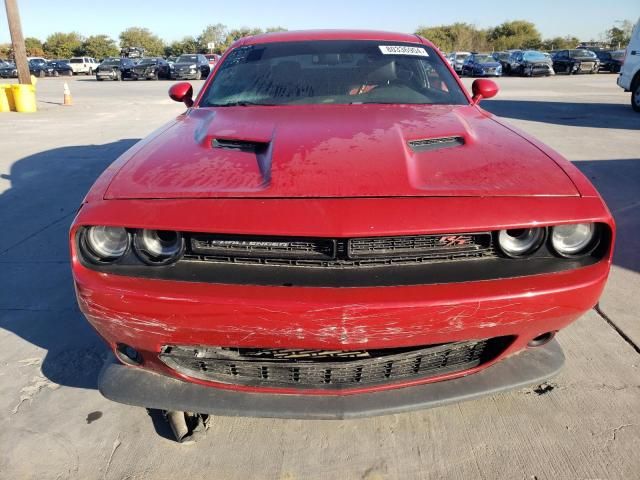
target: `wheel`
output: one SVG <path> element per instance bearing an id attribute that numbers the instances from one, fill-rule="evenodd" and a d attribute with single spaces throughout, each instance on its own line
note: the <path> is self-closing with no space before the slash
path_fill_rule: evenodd
<path id="1" fill-rule="evenodd" d="M 198 70 L 196 74 L 196 78 L 195 79 L 197 80 L 201 80 L 202 78 L 202 71 L 200 70 Z"/>
<path id="2" fill-rule="evenodd" d="M 73 72 L 70 70 L 69 70 L 65 72 L 65 75 L 68 76 L 72 76 Z"/>
<path id="3" fill-rule="evenodd" d="M 148 78 L 150 79 L 148 80 L 158 80 L 159 77 L 158 72 L 154 72 L 154 74 Z"/>
<path id="4" fill-rule="evenodd" d="M 636 80 L 635 86 L 632 91 L 631 98 L 631 103 L 632 107 L 635 111 L 640 113 L 640 78 L 637 82 Z"/>
<path id="5" fill-rule="evenodd" d="M 40 70 L 38 74 L 39 77 L 42 78 L 46 76 L 44 75 L 46 75 L 44 70 Z"/>
<path id="6" fill-rule="evenodd" d="M 53 75 L 54 77 L 58 77 L 59 76 L 59 72 L 54 70 Z"/>
<path id="7" fill-rule="evenodd" d="M 115 77 L 115 81 L 121 81 L 123 80 L 122 76 L 122 72 L 121 71 L 117 71 Z"/>
<path id="8" fill-rule="evenodd" d="M 89 68 L 88 73 L 87 75 L 90 76 L 94 75 L 93 74 L 93 69 L 91 68 Z"/>
<path id="9" fill-rule="evenodd" d="M 100 77 L 96 75 L 96 80 L 99 81 L 103 81 L 103 78 Z"/>

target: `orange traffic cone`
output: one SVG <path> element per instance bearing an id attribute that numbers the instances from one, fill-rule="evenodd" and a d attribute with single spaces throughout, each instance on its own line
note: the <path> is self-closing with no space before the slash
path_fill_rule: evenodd
<path id="1" fill-rule="evenodd" d="M 69 87 L 67 83 L 68 82 L 64 82 L 64 96 L 63 105 L 65 106 L 69 106 L 73 105 L 72 98 Z"/>

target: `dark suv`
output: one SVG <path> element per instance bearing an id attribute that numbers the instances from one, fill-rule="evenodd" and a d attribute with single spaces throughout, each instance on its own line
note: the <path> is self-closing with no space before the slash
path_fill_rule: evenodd
<path id="1" fill-rule="evenodd" d="M 207 77 L 211 70 L 209 61 L 203 54 L 182 54 L 171 67 L 170 74 L 170 79 L 193 79 L 198 80 Z"/>
<path id="2" fill-rule="evenodd" d="M 96 71 L 96 80 L 101 81 L 106 79 L 119 81 L 125 78 L 130 78 L 132 70 L 135 65 L 133 61 L 128 58 L 107 58 L 99 65 Z"/>
<path id="3" fill-rule="evenodd" d="M 571 50 L 561 50 L 556 52 L 553 57 L 553 67 L 556 73 L 565 73 L 569 75 L 579 73 L 598 73 L 600 63 L 595 53 L 591 51 L 583 49 L 573 49 Z"/>

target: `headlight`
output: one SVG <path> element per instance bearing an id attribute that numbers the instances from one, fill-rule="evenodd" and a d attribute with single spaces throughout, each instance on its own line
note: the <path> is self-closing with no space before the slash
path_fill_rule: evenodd
<path id="1" fill-rule="evenodd" d="M 176 261 L 184 251 L 184 240 L 181 234 L 175 231 L 147 230 L 145 229 L 136 232 L 134 238 L 134 244 L 136 252 L 143 261 L 150 264 L 160 264 L 164 265 Z"/>
<path id="2" fill-rule="evenodd" d="M 197 67 L 195 66 L 197 65 L 193 64 L 188 68 L 194 69 Z"/>
<path id="3" fill-rule="evenodd" d="M 518 229 L 500 230 L 498 237 L 498 242 L 501 249 L 507 256 L 514 257 L 518 257 L 530 254 L 537 250 L 543 243 L 545 236 L 545 228 L 525 228 L 523 229 Z"/>
<path id="4" fill-rule="evenodd" d="M 573 256 L 585 253 L 593 246 L 596 233 L 596 226 L 592 223 L 586 223 L 582 224 L 576 224 L 556 226 L 552 228 L 551 240 L 553 248 L 561 255 L 566 256 Z"/>
<path id="5" fill-rule="evenodd" d="M 122 227 L 92 226 L 87 229 L 84 233 L 84 242 L 89 254 L 95 257 L 99 261 L 113 261 L 123 256 L 126 252 L 129 246 L 129 236 L 126 230 Z"/>

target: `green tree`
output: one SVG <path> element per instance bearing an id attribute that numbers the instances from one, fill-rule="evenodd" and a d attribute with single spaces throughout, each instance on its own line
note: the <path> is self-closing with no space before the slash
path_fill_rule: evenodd
<path id="1" fill-rule="evenodd" d="M 222 51 L 226 50 L 232 43 L 244 37 L 256 35 L 264 33 L 264 31 L 260 28 L 256 28 L 242 27 L 238 29 L 233 29 L 228 32 L 223 45 Z"/>
<path id="2" fill-rule="evenodd" d="M 141 47 L 145 49 L 145 55 L 154 56 L 158 56 L 163 54 L 165 46 L 163 40 L 146 28 L 138 27 L 130 27 L 120 33 L 119 37 L 120 43 L 120 47 L 124 48 L 129 47 Z"/>
<path id="3" fill-rule="evenodd" d="M 441 50 L 445 52 L 456 51 L 483 51 L 489 49 L 489 45 L 487 39 L 487 32 L 479 29 L 470 24 L 460 22 L 449 25 L 445 25 L 433 27 L 419 27 L 415 33 L 426 38 L 436 45 Z"/>
<path id="4" fill-rule="evenodd" d="M 576 37 L 569 35 L 565 37 L 554 37 L 543 41 L 540 47 L 543 50 L 553 50 L 574 49 L 581 41 Z"/>
<path id="5" fill-rule="evenodd" d="M 214 51 L 217 53 L 222 53 L 226 38 L 228 33 L 228 29 L 224 24 L 219 23 L 214 25 L 208 25 L 197 38 L 198 46 L 198 51 L 208 53 L 209 51 L 208 46 L 207 48 L 208 43 L 212 42 L 216 45 Z"/>
<path id="6" fill-rule="evenodd" d="M 94 35 L 89 37 L 84 41 L 82 46 L 83 54 L 98 59 L 109 57 L 119 56 L 119 50 L 116 44 L 115 40 L 106 35 L 100 34 L 102 35 Z"/>
<path id="7" fill-rule="evenodd" d="M 539 48 L 542 43 L 541 36 L 535 25 L 530 22 L 522 20 L 516 20 L 503 23 L 489 30 L 488 35 L 488 39 L 493 48 L 497 50 L 513 49 L 518 48 L 528 48 L 532 49 Z"/>
<path id="8" fill-rule="evenodd" d="M 0 59 L 8 59 L 12 57 L 12 48 L 11 44 L 7 43 L 3 44 L 0 44 Z"/>
<path id="9" fill-rule="evenodd" d="M 32 37 L 27 37 L 24 39 L 27 56 L 40 57 L 44 56 L 43 44 L 39 39 Z"/>
<path id="10" fill-rule="evenodd" d="M 57 32 L 48 36 L 43 46 L 44 52 L 47 57 L 55 59 L 58 58 L 68 58 L 82 53 L 82 47 L 83 39 L 79 33 L 75 32 L 67 33 Z"/>
<path id="11" fill-rule="evenodd" d="M 168 45 L 164 47 L 164 52 L 165 56 L 178 56 L 183 54 L 198 53 L 199 42 L 195 38 L 191 36 L 186 36 L 181 40 L 175 41 Z"/>
<path id="12" fill-rule="evenodd" d="M 619 26 L 614 26 L 610 29 L 606 31 L 605 36 L 609 44 L 616 48 L 623 48 L 627 46 L 630 41 L 633 28 L 633 23 L 629 20 L 623 20 L 625 21 L 616 22 Z"/>

